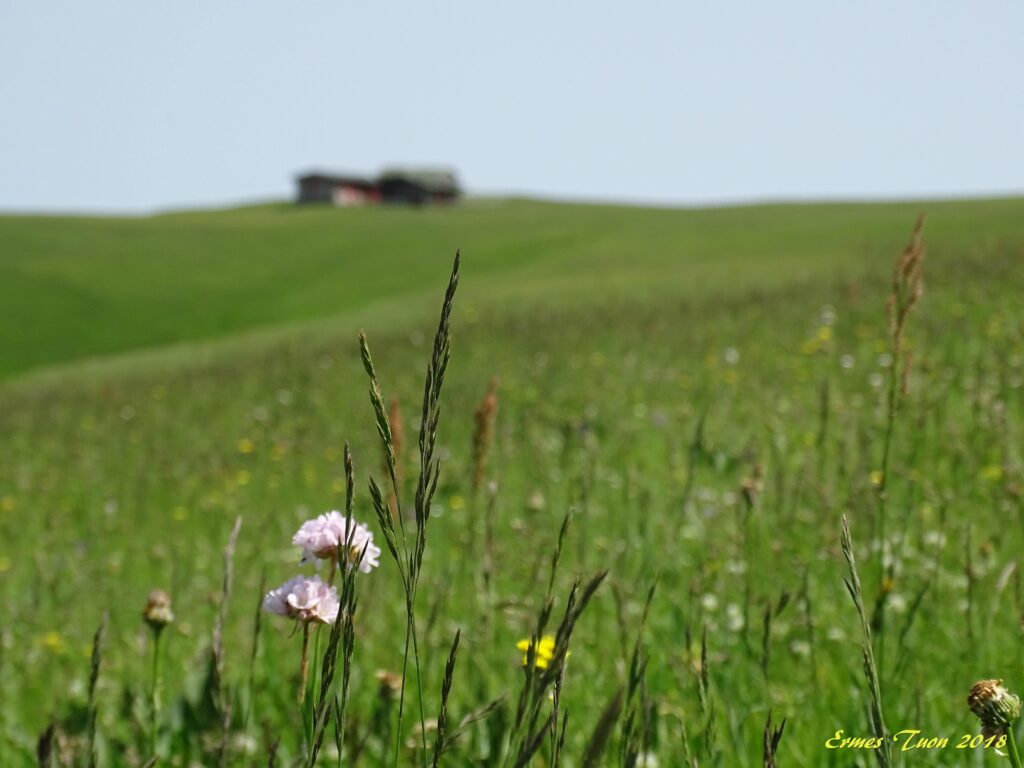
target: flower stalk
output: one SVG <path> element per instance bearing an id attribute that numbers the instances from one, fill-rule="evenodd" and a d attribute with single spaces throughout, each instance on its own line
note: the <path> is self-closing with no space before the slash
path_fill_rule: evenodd
<path id="1" fill-rule="evenodd" d="M 157 747 L 160 709 L 159 692 L 161 652 L 161 638 L 164 629 L 173 622 L 174 616 L 169 595 L 161 590 L 153 590 L 149 595 L 143 614 L 144 620 L 151 630 L 153 640 L 152 648 L 150 692 L 150 715 L 149 746 L 151 755 L 155 756 Z"/>

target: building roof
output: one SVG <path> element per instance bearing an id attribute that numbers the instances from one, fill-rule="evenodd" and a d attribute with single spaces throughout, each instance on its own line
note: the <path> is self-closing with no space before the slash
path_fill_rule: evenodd
<path id="1" fill-rule="evenodd" d="M 383 184 L 390 181 L 405 181 L 420 187 L 431 193 L 442 193 L 457 194 L 460 189 L 454 172 L 448 169 L 428 168 L 392 168 L 382 172 L 379 177 L 379 183 Z"/>
<path id="2" fill-rule="evenodd" d="M 376 183 L 371 179 L 367 177 L 351 174 L 342 174 L 317 171 L 311 171 L 311 172 L 299 175 L 297 178 L 299 182 L 316 181 L 321 181 L 336 185 L 359 186 L 372 186 Z"/>

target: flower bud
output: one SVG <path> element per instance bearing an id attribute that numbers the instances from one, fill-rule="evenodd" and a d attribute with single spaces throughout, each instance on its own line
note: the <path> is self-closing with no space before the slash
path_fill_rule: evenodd
<path id="1" fill-rule="evenodd" d="M 983 733 L 988 736 L 1004 734 L 1008 728 L 1021 716 L 1021 701 L 1019 697 L 1009 692 L 1002 684 L 1002 680 L 982 680 L 972 686 L 967 701 L 972 712 L 979 718 Z"/>
<path id="2" fill-rule="evenodd" d="M 162 590 L 154 590 L 149 593 L 146 606 L 143 612 L 143 617 L 147 624 L 157 633 L 175 620 L 171 605 L 170 596 Z"/>
<path id="3" fill-rule="evenodd" d="M 378 696 L 384 703 L 389 703 L 398 697 L 401 690 L 402 682 L 402 676 L 393 672 L 385 670 L 379 670 L 375 673 L 375 677 L 378 683 Z"/>

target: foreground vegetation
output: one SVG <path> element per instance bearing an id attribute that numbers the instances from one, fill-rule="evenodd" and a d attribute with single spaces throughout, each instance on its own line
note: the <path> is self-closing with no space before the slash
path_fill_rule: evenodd
<path id="1" fill-rule="evenodd" d="M 355 519 L 370 523 L 383 553 L 379 569 L 355 575 L 356 610 L 351 625 L 349 680 L 342 757 L 371 765 L 421 764 L 434 750 L 443 684 L 450 744 L 442 765 L 513 764 L 523 744 L 520 710 L 549 715 L 555 676 L 531 671 L 543 651 L 558 674 L 558 728 L 534 755 L 537 763 L 753 765 L 761 762 L 766 720 L 786 718 L 778 765 L 870 764 L 875 753 L 824 749 L 834 733 L 872 734 L 871 702 L 879 700 L 887 728 L 952 738 L 977 730 L 964 698 L 975 680 L 994 676 L 1022 688 L 1020 557 L 1024 511 L 1020 423 L 1023 380 L 1024 202 L 928 204 L 926 286 L 895 349 L 886 311 L 894 263 L 908 237 L 917 206 L 799 206 L 682 213 L 537 205 L 430 212 L 404 222 L 406 243 L 380 235 L 396 262 L 359 261 L 350 284 L 409 306 L 362 304 L 381 400 L 372 405 L 351 311 L 327 323 L 231 342 L 13 380 L 0 394 L 0 765 L 34 764 L 38 736 L 51 724 L 54 764 L 88 764 L 92 708 L 98 765 L 142 765 L 154 752 L 169 765 L 299 765 L 308 759 L 328 625 L 313 634 L 312 696 L 299 706 L 301 631 L 259 609 L 265 592 L 298 572 L 299 551 L 288 544 L 302 521 L 347 504 L 346 440 L 351 445 Z M 470 230 L 454 312 L 435 454 L 442 467 L 432 504 L 423 504 L 419 451 L 423 378 L 436 323 L 422 314 L 423 290 L 439 302 L 447 266 L 418 252 L 449 253 L 460 225 Z M 863 672 L 862 623 L 842 580 L 850 575 L 841 542 L 841 517 L 848 517 L 878 684 L 874 699 Z M 410 544 L 424 525 L 426 543 L 412 601 L 408 569 L 388 556 L 383 525 L 397 505 Z M 573 621 L 569 657 L 550 651 L 538 635 L 555 635 L 575 579 L 594 594 Z M 999 759 L 989 749 L 893 753 L 892 764 L 958 765 Z M 152 588 L 170 593 L 175 619 L 157 634 L 140 616 Z M 275 209 L 222 215 L 243 231 L 294 213 Z M 123 347 L 163 342 L 141 308 Z M 90 694 L 90 655 L 104 612 L 109 613 L 94 696 Z M 38 361 L 67 359 L 67 346 L 40 336 Z M 417 647 L 399 692 L 412 606 Z M 319 764 L 337 764 L 339 751 L 329 728 Z M 546 632 L 536 631 L 549 595 L 555 600 Z M 153 697 L 153 643 L 159 635 L 161 655 Z M 393 452 L 395 494 L 379 428 Z M 502 215 L 521 224 L 485 234 Z M 232 542 L 227 600 L 224 548 Z M 203 321 L 189 339 L 214 333 Z M 13 371 L 34 362 L 15 353 Z M 346 282 L 323 278 L 317 292 Z"/>

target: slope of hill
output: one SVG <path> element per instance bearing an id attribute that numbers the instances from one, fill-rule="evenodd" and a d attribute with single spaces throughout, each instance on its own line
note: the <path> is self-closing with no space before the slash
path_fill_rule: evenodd
<path id="1" fill-rule="evenodd" d="M 431 306 L 432 295 L 423 285 L 461 246 L 470 268 L 463 291 L 467 305 L 594 304 L 613 298 L 643 300 L 658 295 L 689 297 L 734 293 L 822 275 L 851 276 L 889 259 L 919 209 L 930 212 L 935 256 L 984 246 L 993 238 L 1024 242 L 1024 199 L 986 201 L 885 204 L 786 205 L 687 210 L 560 204 L 515 200 L 477 200 L 458 207 L 417 210 L 381 208 L 343 210 L 276 205 L 219 211 L 168 214 L 144 218 L 0 217 L 0 300 L 6 320 L 0 327 L 0 379 L 36 368 L 125 351 L 217 338 L 317 319 L 331 319 L 335 327 L 351 330 L 355 322 L 397 326 Z"/>

